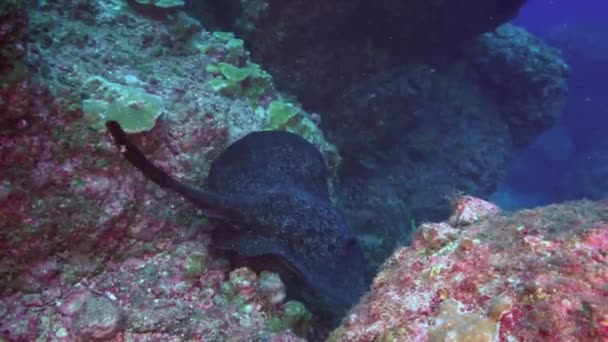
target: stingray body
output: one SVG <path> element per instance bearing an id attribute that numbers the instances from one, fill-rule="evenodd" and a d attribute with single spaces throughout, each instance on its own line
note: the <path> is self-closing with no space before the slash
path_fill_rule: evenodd
<path id="1" fill-rule="evenodd" d="M 363 255 L 341 212 L 332 205 L 329 195 L 324 160 L 320 152 L 310 143 L 297 135 L 282 131 L 265 131 L 252 133 L 230 145 L 212 164 L 204 191 L 186 184 L 171 177 L 151 163 L 128 138 L 117 122 L 111 121 L 106 125 L 126 159 L 147 177 L 162 187 L 176 191 L 192 202 L 207 215 L 230 224 L 230 229 L 215 231 L 213 244 L 215 248 L 233 250 L 243 256 L 276 255 L 286 260 L 323 299 L 333 310 L 342 311 L 352 305 L 362 293 L 365 286 Z"/>

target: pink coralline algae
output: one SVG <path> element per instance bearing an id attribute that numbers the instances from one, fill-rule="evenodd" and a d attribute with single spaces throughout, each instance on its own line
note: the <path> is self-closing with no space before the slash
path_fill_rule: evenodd
<path id="1" fill-rule="evenodd" d="M 253 341 L 300 342 L 309 327 L 310 314 L 301 303 L 286 299 L 286 287 L 276 273 L 229 268 L 228 261 L 212 255 L 209 232 L 215 227 L 176 195 L 163 191 L 143 178 L 120 157 L 107 134 L 90 129 L 83 119 L 81 86 L 88 79 L 99 75 L 113 82 L 140 86 L 164 99 L 165 113 L 152 130 L 132 138 L 160 168 L 195 185 L 203 180 L 213 158 L 232 141 L 266 126 L 249 101 L 217 95 L 208 84 L 212 76 L 204 67 L 220 62 L 219 57 L 209 56 L 176 40 L 169 26 L 119 9 L 121 1 L 80 1 L 77 7 L 70 1 L 48 1 L 27 11 L 19 11 L 18 23 L 34 25 L 23 45 L 15 45 L 18 59 L 27 52 L 28 68 L 0 89 L 0 120 L 3 130 L 0 135 L 0 341 Z M 501 216 L 495 206 L 468 196 L 455 201 L 455 215 L 447 222 L 422 225 L 412 246 L 398 250 L 385 264 L 370 292 L 329 339 L 341 341 L 390 341 L 498 339 L 502 341 L 563 340 L 600 340 L 608 338 L 607 270 L 608 218 L 606 203 L 579 202 Z M 279 94 L 263 97 L 258 105 L 266 105 Z"/>
<path id="2" fill-rule="evenodd" d="M 463 197 L 455 201 L 454 214 L 448 223 L 428 223 L 421 226 L 412 246 L 399 249 L 386 262 L 374 281 L 371 290 L 343 321 L 341 326 L 330 336 L 329 341 L 588 341 L 608 341 L 608 203 L 582 201 L 517 212 L 509 215 L 500 214 L 494 205 L 471 197 Z"/>
<path id="3" fill-rule="evenodd" d="M 176 244 L 166 241 L 161 251 L 138 258 L 129 258 L 121 262 L 108 261 L 104 271 L 90 278 L 85 278 L 73 285 L 60 281 L 38 293 L 17 292 L 0 297 L 0 340 L 15 341 L 27 341 L 37 339 L 57 341 L 84 341 L 99 340 L 122 341 L 153 341 L 158 340 L 177 341 L 185 339 L 207 341 L 304 341 L 289 331 L 291 326 L 280 326 L 278 330 L 269 323 L 284 319 L 290 302 L 283 303 L 285 288 L 279 277 L 271 273 L 263 272 L 260 277 L 247 268 L 239 268 L 227 274 L 228 269 L 195 267 L 198 272 L 192 272 L 192 263 L 203 263 L 210 258 L 205 244 L 190 242 Z"/>
<path id="4" fill-rule="evenodd" d="M 228 262 L 210 253 L 210 231 L 215 227 L 179 196 L 165 192 L 144 179 L 123 160 L 105 132 L 93 130 L 83 118 L 81 89 L 88 78 L 99 76 L 120 84 L 142 86 L 148 93 L 163 97 L 165 113 L 150 132 L 133 135 L 133 139 L 158 166 L 189 183 L 198 184 L 204 179 L 212 160 L 231 142 L 254 130 L 262 130 L 265 121 L 247 101 L 217 95 L 206 82 L 212 77 L 204 67 L 218 61 L 193 48 L 172 39 L 172 24 L 161 24 L 102 1 L 89 1 L 85 7 L 51 1 L 23 12 L 33 28 L 29 37 L 28 59 L 33 65 L 29 72 L 0 90 L 0 225 L 0 341 L 87 341 L 94 340 L 137 341 L 227 340 L 246 341 L 301 341 L 286 321 L 285 286 L 277 274 L 265 272 L 256 273 L 246 268 L 230 271 Z M 200 38 L 202 43 L 211 35 L 207 32 Z"/>

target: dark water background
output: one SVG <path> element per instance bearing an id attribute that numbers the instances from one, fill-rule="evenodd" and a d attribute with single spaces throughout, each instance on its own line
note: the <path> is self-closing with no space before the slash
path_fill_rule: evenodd
<path id="1" fill-rule="evenodd" d="M 608 0 L 531 0 L 513 22 L 522 26 L 551 45 L 560 49 L 571 68 L 568 99 L 559 125 L 544 134 L 531 146 L 517 153 L 511 163 L 507 177 L 492 198 L 506 209 L 529 207 L 582 198 L 599 199 L 608 197 Z"/>

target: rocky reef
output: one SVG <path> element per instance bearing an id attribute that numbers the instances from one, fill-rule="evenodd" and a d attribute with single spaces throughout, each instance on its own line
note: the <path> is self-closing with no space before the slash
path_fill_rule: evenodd
<path id="1" fill-rule="evenodd" d="M 227 264 L 212 261 L 208 253 L 208 241 L 198 239 L 194 242 L 177 243 L 168 239 L 156 239 L 154 249 L 125 258 L 108 260 L 93 273 L 96 260 L 84 255 L 64 254 L 40 261 L 27 271 L 32 282 L 43 287 L 35 291 L 21 291 L 3 295 L 0 304 L 2 338 L 11 341 L 47 340 L 52 341 L 89 341 L 93 340 L 118 341 L 180 341 L 186 338 L 191 340 L 234 341 L 305 341 L 290 331 L 305 334 L 311 319 L 310 314 L 302 304 L 294 301 L 285 302 L 286 288 L 275 273 L 263 272 L 258 275 L 245 267 L 227 273 Z M 65 262 L 68 257 L 73 262 Z"/>
<path id="2" fill-rule="evenodd" d="M 276 92 L 271 77 L 250 62 L 247 52 L 231 34 L 205 32 L 197 22 L 181 15 L 159 23 L 122 0 L 83 2 L 61 1 L 28 6 L 3 7 L 3 18 L 10 18 L 15 32 L 25 32 L 21 40 L 2 40 L 6 52 L 23 43 L 24 54 L 14 54 L 6 67 L 8 71 L 27 66 L 21 77 L 3 79 L 0 101 L 3 109 L 0 120 L 0 247 L 1 339 L 13 341 L 46 338 L 51 340 L 130 339 L 137 340 L 194 338 L 293 341 L 299 340 L 290 331 L 308 335 L 309 312 L 302 303 L 285 300 L 285 286 L 276 273 L 254 273 L 248 269 L 230 269 L 228 259 L 209 253 L 209 234 L 215 226 L 177 197 L 155 188 L 123 161 L 102 124 L 108 117 L 126 124 L 138 145 L 163 169 L 194 184 L 203 182 L 211 161 L 226 145 L 252 131 L 267 129 L 294 130 L 317 146 L 324 154 L 331 168 L 340 162 L 334 147 L 325 140 L 311 115 Z M 226 92 L 216 84 L 223 83 L 238 93 Z M 16 30 L 21 23 L 29 23 L 26 29 Z"/>
<path id="3" fill-rule="evenodd" d="M 329 333 L 312 308 L 289 297 L 285 279 L 272 272 L 231 265 L 228 257 L 214 254 L 210 233 L 222 227 L 200 215 L 185 201 L 152 185 L 120 158 L 103 126 L 104 119 L 118 120 L 127 129 L 138 146 L 162 169 L 193 184 L 203 184 L 211 161 L 230 143 L 255 130 L 278 129 L 294 132 L 309 140 L 324 154 L 330 173 L 334 196 L 347 211 L 369 258 L 379 265 L 395 246 L 406 243 L 421 220 L 440 220 L 449 210 L 445 196 L 459 191 L 478 195 L 492 191 L 515 144 L 523 143 L 552 124 L 564 93 L 567 68 L 558 53 L 520 30 L 507 25 L 485 35 L 512 16 L 524 1 L 489 1 L 472 11 L 453 11 L 452 6 L 465 8 L 466 1 L 425 5 L 419 1 L 306 3 L 298 1 L 200 2 L 210 4 L 201 23 L 180 10 L 194 8 L 188 1 L 8 1 L 0 6 L 0 248 L 0 340 L 179 340 L 296 341 L 321 339 Z M 370 314 L 382 317 L 399 311 L 400 300 L 376 306 L 386 311 L 367 314 L 369 304 L 383 301 L 381 278 L 392 284 L 392 276 L 430 268 L 434 280 L 443 278 L 449 267 L 419 256 L 432 229 L 440 236 L 428 254 L 453 252 L 451 247 L 465 244 L 450 257 L 478 256 L 478 247 L 497 251 L 498 231 L 487 232 L 494 218 L 463 227 L 464 217 L 449 224 L 423 224 L 411 249 L 401 250 L 385 264 L 369 294 L 331 338 L 359 337 Z M 458 304 L 467 306 L 462 322 L 470 322 L 475 314 L 491 312 L 485 324 L 495 327 L 509 311 L 524 313 L 515 286 L 502 297 L 497 285 L 483 294 L 501 299 L 490 309 L 493 298 L 474 298 L 477 281 L 444 291 L 425 308 L 417 319 L 421 321 L 442 311 L 454 317 Z M 596 222 L 602 205 L 588 203 L 547 209 L 557 219 L 575 209 L 583 220 Z M 529 96 L 514 102 L 497 97 L 511 81 L 523 85 Z M 410 335 L 406 321 L 389 326 L 378 320 L 378 337 Z M 406 294 L 436 286 L 412 276 L 398 290 Z M 580 304 L 601 328 L 603 309 L 591 300 Z M 494 278 L 503 282 L 523 264 L 500 264 L 502 272 Z M 229 23 L 238 34 L 209 30 L 214 23 Z M 339 48 L 327 44 L 348 28 L 349 37 Z M 510 225 L 499 232 L 515 242 L 520 231 Z M 588 231 L 581 228 L 566 235 L 583 242 Z M 409 20 L 411 27 L 401 27 L 405 14 L 426 20 Z M 432 39 L 418 36 L 419 29 L 435 32 Z M 509 218 L 515 222 L 529 222 L 525 213 Z M 443 20 L 445 27 L 439 30 L 429 28 L 430 23 Z M 561 244 L 558 249 L 569 256 L 569 244 Z M 362 3 L 370 16 L 360 17 Z M 382 25 L 375 26 L 374 16 L 382 17 Z M 280 91 L 297 93 L 299 101 Z M 386 11 L 383 6 L 396 6 L 396 11 Z"/>
<path id="4" fill-rule="evenodd" d="M 375 72 L 385 67 L 386 62 L 424 60 L 451 53 L 465 42 L 473 40 L 481 33 L 490 31 L 514 16 L 526 0 L 492 0 L 477 4 L 467 0 L 436 2 L 420 0 L 387 0 L 379 1 L 357 0 L 352 1 L 344 0 L 328 2 L 320 0 L 257 0 L 244 2 L 236 0 L 205 0 L 201 1 L 185 1 L 188 12 L 204 21 L 234 32 L 245 39 L 257 60 L 263 61 L 282 89 L 292 91 L 312 110 L 320 110 L 325 101 L 332 101 L 337 94 L 354 82 L 361 73 Z"/>
<path id="5" fill-rule="evenodd" d="M 606 300 L 607 292 L 608 202 L 575 202 L 502 215 L 494 204 L 466 196 L 454 200 L 454 212 L 447 222 L 421 224 L 411 247 L 400 248 L 386 261 L 371 287 L 371 291 L 351 312 L 328 341 L 521 341 L 554 340 L 600 341 L 608 338 L 608 308 Z"/>
<path id="6" fill-rule="evenodd" d="M 472 4 L 466 1 L 435 2 L 408 0 L 323 2 L 291 0 L 227 1 L 206 0 L 202 1 L 186 1 L 186 10 L 210 25 L 233 31 L 244 39 L 252 54 L 275 78 L 281 90 L 293 93 L 306 108 L 317 113 L 329 140 L 336 144 L 344 161 L 336 190 L 342 205 L 348 208 L 351 224 L 377 249 L 391 251 L 397 243 L 407 243 L 413 222 L 423 220 L 440 220 L 450 214 L 445 195 L 459 191 L 483 197 L 494 193 L 514 148 L 525 146 L 557 122 L 566 98 L 569 69 L 560 53 L 524 30 L 507 23 L 526 1 L 498 0 Z M 371 227 L 375 230 L 382 234 L 369 234 L 365 227 Z"/>
<path id="7" fill-rule="evenodd" d="M 445 196 L 459 191 L 482 197 L 493 193 L 504 172 L 513 150 L 526 144 L 556 123 L 566 98 L 569 69 L 559 53 L 523 30 L 505 24 L 494 32 L 482 35 L 465 53 L 465 57 L 455 58 L 450 63 L 434 64 L 412 63 L 384 70 L 354 83 L 338 96 L 323 119 L 323 126 L 328 136 L 339 148 L 343 159 L 338 190 L 341 202 L 349 210 L 353 226 L 363 234 L 371 233 L 365 227 L 381 227 L 383 239 L 373 238 L 386 251 L 392 250 L 391 242 L 407 241 L 412 221 L 444 219 L 450 212 Z"/>
<path id="8" fill-rule="evenodd" d="M 539 39 L 528 33 L 521 28 L 508 24 L 500 27 L 494 32 L 483 34 L 479 39 L 477 46 L 473 49 L 476 53 L 471 59 L 481 83 L 486 91 L 485 95 L 493 99 L 501 109 L 503 117 L 509 125 L 516 147 L 528 144 L 546 130 L 555 125 L 558 120 L 565 103 L 567 90 L 566 81 L 569 75 L 569 68 L 558 50 L 546 45 Z M 514 90 L 512 84 L 517 84 Z"/>

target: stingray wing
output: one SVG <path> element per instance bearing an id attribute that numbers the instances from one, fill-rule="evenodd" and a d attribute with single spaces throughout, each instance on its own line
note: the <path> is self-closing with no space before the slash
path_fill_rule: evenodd
<path id="1" fill-rule="evenodd" d="M 251 133 L 227 147 L 213 163 L 207 181 L 209 189 L 221 193 L 249 195 L 291 187 L 295 187 L 315 195 L 321 199 L 329 200 L 326 169 L 324 159 L 316 147 L 298 135 L 283 131 L 262 131 Z"/>

